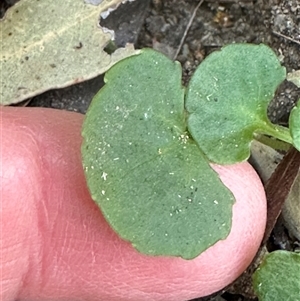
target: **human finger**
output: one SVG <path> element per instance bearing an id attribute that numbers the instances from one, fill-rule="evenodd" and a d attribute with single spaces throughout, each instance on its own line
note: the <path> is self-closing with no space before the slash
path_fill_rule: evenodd
<path id="1" fill-rule="evenodd" d="M 91 199 L 86 185 L 81 162 L 81 129 L 83 118 L 80 114 L 48 109 L 32 108 L 1 108 L 1 127 L 2 131 L 1 156 L 2 169 L 1 180 L 2 206 L 1 219 L 2 233 L 1 238 L 2 300 L 60 300 L 151 301 L 181 301 L 207 295 L 224 287 L 240 275 L 251 262 L 260 244 L 264 231 L 266 216 L 266 208 L 264 190 L 257 175 L 248 163 L 244 163 L 230 166 L 214 166 L 224 183 L 233 193 L 236 199 L 233 209 L 233 220 L 232 229 L 227 239 L 220 241 L 193 260 L 184 260 L 180 258 L 152 257 L 138 253 L 129 243 L 119 238 L 107 224 L 98 208 Z"/>

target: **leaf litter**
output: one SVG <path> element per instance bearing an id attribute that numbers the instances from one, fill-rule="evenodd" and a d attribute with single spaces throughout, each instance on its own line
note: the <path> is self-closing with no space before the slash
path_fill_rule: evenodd
<path id="1" fill-rule="evenodd" d="M 117 50 L 111 56 L 103 50 L 112 38 L 111 33 L 105 32 L 99 25 L 99 16 L 110 9 L 114 9 L 123 2 L 119 0 L 104 0 L 97 6 L 86 4 L 83 0 L 65 1 L 54 0 L 37 2 L 33 0 L 22 0 L 9 9 L 4 17 L 0 22 L 0 32 L 2 32 L 2 46 L 0 59 L 1 65 L 1 89 L 0 105 L 14 104 L 53 88 L 61 88 L 93 78 L 105 72 L 116 62 L 130 55 L 138 53 L 131 44 Z"/>

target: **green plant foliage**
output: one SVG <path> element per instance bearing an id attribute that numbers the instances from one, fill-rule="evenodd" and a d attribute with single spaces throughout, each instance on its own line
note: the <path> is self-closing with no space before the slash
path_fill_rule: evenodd
<path id="1" fill-rule="evenodd" d="M 296 253 L 284 251 L 276 251 L 267 255 L 260 266 L 253 275 L 253 281 L 254 289 L 260 301 L 289 301 L 287 300 L 295 301 L 300 300 L 300 253 Z"/>
<path id="2" fill-rule="evenodd" d="M 289 122 L 290 132 L 291 130 L 291 135 L 293 139 L 293 144 L 300 152 L 300 99 L 297 104 L 292 110 L 290 114 Z"/>
<path id="3" fill-rule="evenodd" d="M 184 90 L 181 85 L 181 69 L 179 64 L 173 62 L 160 53 L 145 49 L 139 55 L 123 60 L 107 72 L 105 79 L 106 83 L 93 100 L 86 116 L 83 128 L 84 143 L 82 147 L 83 163 L 89 188 L 92 196 L 101 209 L 105 217 L 115 231 L 124 239 L 130 241 L 137 250 L 150 255 L 161 255 L 180 256 L 186 259 L 194 258 L 219 240 L 227 237 L 231 228 L 233 197 L 230 191 L 223 185 L 218 176 L 211 168 L 197 145 L 187 131 L 184 107 Z"/>
<path id="4" fill-rule="evenodd" d="M 221 182 L 217 175 L 209 166 L 208 160 L 222 164 L 239 162 L 248 159 L 250 152 L 250 143 L 255 138 L 262 140 L 264 134 L 270 135 L 299 147 L 299 110 L 297 106 L 292 112 L 290 121 L 292 137 L 289 129 L 274 125 L 267 119 L 267 107 L 277 87 L 285 77 L 285 71 L 271 49 L 263 45 L 234 44 L 210 55 L 197 69 L 186 91 L 181 87 L 181 71 L 180 66 L 159 53 L 149 49 L 141 51 L 139 55 L 123 60 L 112 68 L 105 76 L 106 83 L 93 100 L 86 117 L 83 128 L 84 143 L 82 147 L 83 161 L 88 185 L 93 198 L 99 206 L 108 222 L 122 238 L 131 242 L 136 249 L 146 254 L 178 256 L 188 259 L 194 258 L 219 240 L 227 237 L 231 227 L 233 196 Z"/>
<path id="5" fill-rule="evenodd" d="M 267 107 L 274 94 L 277 87 L 285 78 L 285 68 L 281 66 L 279 61 L 273 51 L 265 45 L 233 44 L 224 47 L 221 51 L 213 52 L 202 62 L 193 75 L 188 87 L 186 101 L 186 108 L 190 115 L 188 121 L 188 130 L 209 159 L 213 162 L 228 164 L 246 160 L 250 154 L 250 144 L 254 137 L 255 133 L 262 133 L 272 135 L 287 142 L 292 142 L 289 133 L 285 128 L 271 124 L 267 116 Z"/>
<path id="6" fill-rule="evenodd" d="M 116 62 L 126 57 L 137 53 L 132 46 L 118 49 L 114 54 L 108 55 L 103 49 L 110 41 L 111 35 L 103 31 L 98 25 L 100 14 L 121 4 L 122 0 L 104 0 L 97 6 L 87 4 L 82 0 L 63 1 L 59 0 L 44 1 L 28 0 L 21 0 L 7 11 L 5 17 L 0 20 L 1 46 L 0 67 L 1 71 L 0 84 L 0 105 L 7 105 L 19 102 L 53 88 L 60 88 L 92 78 L 106 71 Z"/>

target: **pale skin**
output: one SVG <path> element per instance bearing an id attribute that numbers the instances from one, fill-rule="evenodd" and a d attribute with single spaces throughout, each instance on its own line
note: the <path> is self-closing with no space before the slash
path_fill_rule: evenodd
<path id="1" fill-rule="evenodd" d="M 250 263 L 259 247 L 264 232 L 266 217 L 266 206 L 264 190 L 258 177 L 250 165 L 246 163 L 223 167 L 214 166 L 224 183 L 235 194 L 236 202 L 233 208 L 233 227 L 226 240 L 220 241 L 196 258 L 190 261 L 179 258 L 153 257 L 146 256 L 135 251 L 128 242 L 121 240 L 110 228 L 89 195 L 81 163 L 80 147 L 81 143 L 81 127 L 84 116 L 80 114 L 48 109 L 16 108 L 0 108 L 1 168 L 0 192 L 1 210 L 1 244 L 0 297 L 2 301 L 33 300 L 136 301 L 182 301 L 210 294 L 226 286 L 241 274 Z"/>

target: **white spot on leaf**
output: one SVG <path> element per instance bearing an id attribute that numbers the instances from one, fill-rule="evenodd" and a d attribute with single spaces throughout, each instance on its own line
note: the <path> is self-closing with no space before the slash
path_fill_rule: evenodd
<path id="1" fill-rule="evenodd" d="M 108 174 L 105 172 L 103 172 L 101 178 L 105 181 L 106 181 Z"/>

